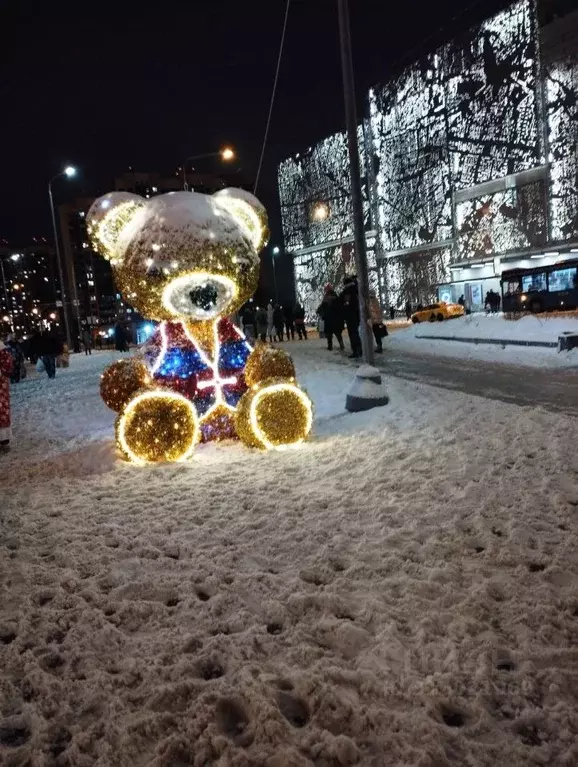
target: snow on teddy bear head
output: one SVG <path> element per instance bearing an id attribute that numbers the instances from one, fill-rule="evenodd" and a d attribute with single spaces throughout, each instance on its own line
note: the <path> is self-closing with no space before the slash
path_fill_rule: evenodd
<path id="1" fill-rule="evenodd" d="M 252 194 L 240 189 L 224 189 L 213 195 L 206 195 L 194 192 L 172 192 L 147 199 L 131 193 L 113 192 L 99 198 L 93 203 L 87 216 L 88 231 L 93 247 L 110 260 L 118 287 L 126 302 L 147 318 L 161 321 L 179 319 L 190 321 L 209 320 L 235 312 L 256 291 L 259 271 L 259 252 L 268 239 L 267 216 L 264 207 Z"/>

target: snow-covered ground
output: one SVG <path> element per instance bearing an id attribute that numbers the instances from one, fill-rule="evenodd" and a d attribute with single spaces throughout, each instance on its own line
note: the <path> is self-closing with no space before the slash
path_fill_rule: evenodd
<path id="1" fill-rule="evenodd" d="M 578 332 L 578 319 L 574 316 L 525 316 L 518 320 L 509 320 L 500 315 L 476 314 L 439 323 L 420 323 L 392 333 L 386 342 L 388 348 L 412 350 L 435 355 L 535 367 L 553 367 L 557 368 L 574 367 L 578 365 L 578 351 L 559 353 L 556 348 L 531 347 L 483 343 L 484 340 L 523 341 L 557 343 L 559 335 L 564 332 Z M 469 343 L 457 341 L 439 340 L 441 338 L 464 339 L 478 339 L 480 343 Z"/>
<path id="2" fill-rule="evenodd" d="M 388 378 L 389 406 L 353 416 L 342 411 L 351 370 L 303 356 L 295 344 L 299 375 L 316 402 L 315 436 L 299 450 L 265 454 L 236 445 L 202 446 L 189 464 L 139 468 L 124 464 L 115 455 L 112 433 L 113 417 L 98 400 L 98 374 L 112 353 L 77 358 L 53 380 L 28 380 L 13 389 L 15 437 L 12 453 L 0 457 L 0 668 L 0 765 L 41 767 L 205 767 L 331 767 L 354 765 L 373 767 L 482 767 L 570 766 L 578 764 L 578 564 L 576 554 L 578 492 L 577 421 L 563 417 Z"/>

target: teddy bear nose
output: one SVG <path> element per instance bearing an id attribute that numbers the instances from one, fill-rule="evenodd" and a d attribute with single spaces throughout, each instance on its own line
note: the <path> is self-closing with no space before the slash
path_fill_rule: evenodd
<path id="1" fill-rule="evenodd" d="M 191 302 L 194 306 L 202 309 L 208 311 L 216 307 L 218 300 L 218 291 L 215 285 L 208 283 L 203 285 L 199 285 L 192 289 L 189 294 Z"/>

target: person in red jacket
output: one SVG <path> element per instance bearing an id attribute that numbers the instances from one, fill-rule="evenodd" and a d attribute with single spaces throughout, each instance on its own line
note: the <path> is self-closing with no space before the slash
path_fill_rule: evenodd
<path id="1" fill-rule="evenodd" d="M 11 435 L 10 402 L 10 377 L 12 373 L 13 363 L 13 358 L 11 353 L 1 340 L 0 342 L 0 449 L 6 450 L 9 446 Z"/>

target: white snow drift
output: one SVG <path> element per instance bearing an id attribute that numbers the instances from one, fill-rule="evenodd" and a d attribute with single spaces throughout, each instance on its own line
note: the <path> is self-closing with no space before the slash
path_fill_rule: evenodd
<path id="1" fill-rule="evenodd" d="M 342 410 L 352 371 L 339 367 L 302 365 L 298 373 L 317 405 L 315 437 L 298 451 L 264 454 L 235 445 L 202 446 L 189 464 L 141 469 L 124 464 L 114 455 L 112 415 L 98 400 L 98 374 L 112 355 L 78 358 L 54 380 L 28 380 L 14 388 L 15 443 L 11 454 L 0 457 L 1 483 L 0 763 L 7 765 L 106 767 L 170 766 L 267 767 L 344 766 L 481 767 L 578 764 L 578 580 L 575 531 L 578 500 L 577 424 L 575 420 L 389 379 L 385 381 L 390 405 L 353 416 Z"/>

